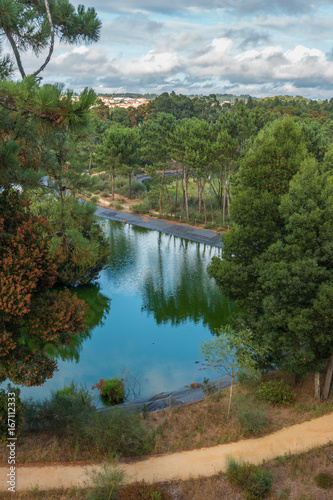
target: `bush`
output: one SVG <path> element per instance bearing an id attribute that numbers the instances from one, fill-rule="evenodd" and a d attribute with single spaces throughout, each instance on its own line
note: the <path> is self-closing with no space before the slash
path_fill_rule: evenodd
<path id="1" fill-rule="evenodd" d="M 248 397 L 243 397 L 239 395 L 234 399 L 237 404 L 236 410 L 235 412 L 237 421 L 241 426 L 246 436 L 258 435 L 267 424 L 267 415 L 266 408 L 263 404 L 257 405 L 259 404 Z"/>
<path id="2" fill-rule="evenodd" d="M 233 485 L 241 487 L 245 494 L 245 499 L 251 500 L 262 499 L 268 494 L 272 487 L 273 481 L 273 474 L 262 467 L 247 463 L 241 464 L 237 463 L 234 459 L 230 458 L 227 464 L 226 477 Z"/>
<path id="3" fill-rule="evenodd" d="M 108 464 L 104 464 L 103 469 L 101 470 L 94 469 L 87 474 L 93 484 L 93 488 L 88 492 L 87 497 L 90 500 L 102 500 L 107 499 L 111 500 L 117 498 L 118 493 L 124 479 L 124 472 L 117 467 L 113 465 Z"/>
<path id="4" fill-rule="evenodd" d="M 268 402 L 274 405 L 288 405 L 294 402 L 296 398 L 295 394 L 285 382 L 283 380 L 279 381 L 270 381 L 261 383 L 257 390 L 255 392 L 255 396 L 260 399 Z"/>
<path id="5" fill-rule="evenodd" d="M 122 489 L 121 490 L 117 500 L 172 500 L 172 496 L 158 485 L 150 484 L 145 483 L 145 481 L 141 481 L 130 484 Z"/>
<path id="6" fill-rule="evenodd" d="M 71 436 L 80 435 L 82 426 L 90 413 L 95 409 L 92 403 L 92 397 L 86 387 L 76 385 L 73 381 L 71 385 L 58 390 L 54 393 L 40 405 L 38 418 L 40 422 L 41 427 L 46 427 L 58 432 L 64 433 L 68 432 Z"/>
<path id="7" fill-rule="evenodd" d="M 152 449 L 154 445 L 154 436 L 153 432 L 149 430 L 140 416 L 125 410 L 119 410 L 115 409 L 96 412 L 90 415 L 89 421 L 83 430 L 85 438 L 88 442 L 95 444 L 103 452 L 107 452 L 112 456 L 138 456 L 148 454 Z"/>
<path id="8" fill-rule="evenodd" d="M 124 402 L 125 396 L 125 389 L 124 382 L 117 377 L 115 377 L 108 379 L 102 379 L 92 387 L 92 389 L 99 388 L 99 393 L 102 403 L 106 406 L 113 406 Z"/>
<path id="9" fill-rule="evenodd" d="M 324 489 L 331 489 L 333 486 L 333 478 L 332 474 L 323 472 L 324 473 L 320 473 L 314 477 L 314 480 L 317 486 Z"/>
<path id="10" fill-rule="evenodd" d="M 9 384 L 8 384 L 6 389 L 0 389 L 0 443 L 4 443 L 7 439 L 9 427 L 13 424 L 13 420 L 15 426 L 12 428 L 15 434 L 11 437 L 17 437 L 20 428 L 23 422 L 23 416 L 22 416 L 24 407 L 20 397 L 20 389 Z M 12 420 L 9 423 L 9 417 Z"/>

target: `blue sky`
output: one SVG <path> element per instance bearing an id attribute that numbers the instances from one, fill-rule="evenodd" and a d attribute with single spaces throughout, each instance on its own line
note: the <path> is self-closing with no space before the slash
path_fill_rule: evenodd
<path id="1" fill-rule="evenodd" d="M 190 2 L 182 0 L 136 0 L 80 2 L 73 0 L 74 5 L 81 3 L 94 7 L 103 23 L 100 41 L 96 44 L 71 46 L 57 43 L 54 55 L 43 75 L 47 82 L 59 81 L 76 90 L 89 86 L 99 92 L 146 92 L 161 93 L 165 91 L 189 94 L 231 93 L 238 94 L 247 93 L 259 97 L 271 95 L 300 95 L 311 98 L 331 98 L 333 94 L 333 0 L 318 0 L 312 4 L 304 0 L 276 0 L 272 3 L 260 0 L 195 0 Z M 26 57 L 27 70 L 32 70 L 38 66 L 29 53 Z"/>

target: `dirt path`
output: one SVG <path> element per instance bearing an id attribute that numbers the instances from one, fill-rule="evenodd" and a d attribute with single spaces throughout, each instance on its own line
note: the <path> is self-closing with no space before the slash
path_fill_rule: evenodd
<path id="1" fill-rule="evenodd" d="M 122 464 L 121 466 L 126 473 L 128 482 L 144 479 L 149 482 L 174 480 L 202 476 L 210 476 L 225 470 L 226 458 L 230 455 L 236 458 L 256 464 L 261 463 L 263 459 L 270 460 L 281 455 L 299 453 L 333 441 L 333 413 L 322 417 L 287 428 L 262 438 L 243 440 L 239 442 L 149 458 L 136 463 Z M 31 465 L 27 466 L 17 464 L 16 473 L 16 491 L 26 490 L 38 485 L 40 491 L 54 488 L 89 485 L 85 472 L 99 466 L 54 465 L 50 466 Z M 9 470 L 9 466 L 0 468 L 0 491 L 6 491 L 8 487 L 7 483 Z"/>

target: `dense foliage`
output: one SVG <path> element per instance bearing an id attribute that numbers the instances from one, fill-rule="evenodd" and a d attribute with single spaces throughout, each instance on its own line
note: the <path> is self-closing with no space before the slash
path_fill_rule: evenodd
<path id="1" fill-rule="evenodd" d="M 39 385 L 52 376 L 57 366 L 56 361 L 49 356 L 48 350 L 60 346 L 72 344 L 74 336 L 82 333 L 85 329 L 84 313 L 87 309 L 85 303 L 67 290 L 61 291 L 51 290 L 57 278 L 56 263 L 49 253 L 47 235 L 50 231 L 46 219 L 31 215 L 29 205 L 22 195 L 13 190 L 5 190 L 0 195 L 0 230 L 1 234 L 0 255 L 0 328 L 1 332 L 0 367 L 0 380 L 4 381 L 7 377 L 14 382 L 26 385 Z"/>
<path id="2" fill-rule="evenodd" d="M 106 249 L 101 232 L 92 219 L 81 227 L 71 227 L 72 233 L 67 236 L 66 230 L 64 201 L 66 188 L 64 181 L 75 176 L 66 175 L 70 137 L 81 132 L 87 126 L 89 109 L 95 100 L 94 92 L 86 88 L 78 99 L 73 100 L 73 92 L 64 92 L 61 85 L 40 85 L 35 76 L 42 71 L 50 60 L 56 36 L 70 44 L 80 40 L 91 42 L 99 38 L 100 23 L 94 10 L 79 6 L 77 10 L 66 0 L 48 2 L 38 0 L 30 2 L 7 0 L 0 0 L 0 32 L 10 43 L 18 69 L 23 77 L 22 81 L 1 80 L 0 85 L 0 335 L 0 382 L 8 378 L 13 382 L 28 385 L 39 385 L 52 376 L 57 364 L 54 357 L 60 350 L 77 343 L 76 339 L 86 331 L 86 304 L 68 290 L 57 290 L 54 285 L 65 275 L 68 285 L 92 279 L 105 262 Z M 36 187 L 41 176 L 46 174 L 53 175 L 60 204 L 62 244 L 57 246 L 52 234 L 53 230 L 59 234 L 58 227 L 51 227 L 44 216 L 37 216 L 32 213 L 28 199 L 29 190 Z M 21 53 L 32 48 L 36 55 L 48 47 L 48 55 L 40 68 L 27 78 L 21 61 Z M 14 68 L 11 59 L 5 58 L 0 61 L 0 78 L 8 77 Z M 87 257 L 95 253 L 93 262 Z M 86 266 L 82 272 L 82 263 Z"/>
<path id="3" fill-rule="evenodd" d="M 209 270 L 211 275 L 215 277 L 224 294 L 235 300 L 243 311 L 235 317 L 235 325 L 246 325 L 254 332 L 258 345 L 269 347 L 270 353 L 260 367 L 268 369 L 278 366 L 287 371 L 300 374 L 319 370 L 333 352 L 332 333 L 332 254 L 331 250 L 332 230 L 332 166 L 329 154 L 322 164 L 307 155 L 300 128 L 291 119 L 277 121 L 260 135 L 244 158 L 239 175 L 239 193 L 232 207 L 232 215 L 235 225 L 233 230 L 223 237 L 224 247 L 223 260 L 214 258 Z M 329 369 L 324 390 L 324 397 L 328 396 L 331 373 Z"/>

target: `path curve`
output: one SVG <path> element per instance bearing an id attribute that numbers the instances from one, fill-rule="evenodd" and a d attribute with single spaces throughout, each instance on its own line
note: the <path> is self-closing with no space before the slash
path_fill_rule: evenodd
<path id="1" fill-rule="evenodd" d="M 236 458 L 256 464 L 260 464 L 265 459 L 266 461 L 285 454 L 297 454 L 319 446 L 333 442 L 333 412 L 322 417 L 286 428 L 261 438 L 242 440 L 234 443 L 153 457 L 134 463 L 123 464 L 119 466 L 126 472 L 127 482 L 143 479 L 148 482 L 195 478 L 201 476 L 209 477 L 221 471 L 225 471 L 227 457 L 231 455 Z M 40 491 L 62 487 L 67 488 L 74 486 L 88 486 L 89 482 L 86 476 L 87 471 L 101 466 L 91 466 L 56 465 L 48 466 L 33 465 L 26 466 L 18 464 L 16 472 L 16 491 L 28 490 L 37 485 Z M 9 466 L 0 468 L 0 491 L 6 491 L 8 487 L 7 478 L 9 471 Z"/>

